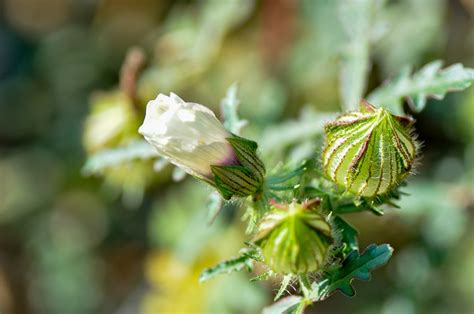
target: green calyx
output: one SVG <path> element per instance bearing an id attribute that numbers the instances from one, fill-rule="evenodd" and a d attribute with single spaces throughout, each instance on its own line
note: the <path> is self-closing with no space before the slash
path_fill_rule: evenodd
<path id="1" fill-rule="evenodd" d="M 332 227 L 326 219 L 318 210 L 309 208 L 304 204 L 295 202 L 277 207 L 275 207 L 267 215 L 263 217 L 259 225 L 258 231 L 253 241 L 261 247 L 264 261 L 274 272 L 284 274 L 301 274 L 319 271 L 325 263 L 329 254 L 329 248 L 333 242 L 332 235 Z"/>
<path id="2" fill-rule="evenodd" d="M 265 169 L 264 165 L 257 155 L 258 144 L 254 142 L 237 136 L 234 136 L 227 139 L 235 154 L 238 164 L 224 165 L 212 165 L 211 169 L 214 176 L 214 182 L 216 187 L 224 199 L 230 199 L 232 196 L 243 197 L 256 194 L 260 191 L 263 185 Z"/>
<path id="3" fill-rule="evenodd" d="M 399 184 L 411 172 L 416 157 L 418 145 L 411 131 L 413 121 L 409 118 L 396 116 L 391 114 L 383 108 L 376 108 L 362 100 L 359 111 L 346 113 L 334 121 L 329 123 L 325 126 L 326 144 L 322 157 L 322 163 L 327 176 L 333 180 L 337 185 L 345 187 L 346 190 L 359 196 L 373 197 L 387 193 Z"/>

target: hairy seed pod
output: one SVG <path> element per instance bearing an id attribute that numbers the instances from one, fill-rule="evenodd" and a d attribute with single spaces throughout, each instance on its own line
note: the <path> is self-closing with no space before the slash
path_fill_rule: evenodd
<path id="1" fill-rule="evenodd" d="M 322 163 L 326 173 L 337 185 L 345 187 L 349 191 L 359 196 L 374 197 L 388 192 L 400 183 L 410 172 L 417 154 L 417 144 L 411 132 L 413 119 L 393 115 L 383 108 L 377 108 L 362 100 L 360 106 L 360 110 L 347 113 L 325 126 L 326 140 L 326 146 L 322 155 Z"/>
<path id="2" fill-rule="evenodd" d="M 253 240 L 261 247 L 265 263 L 276 273 L 289 274 L 295 274 L 319 271 L 327 259 L 329 248 L 333 241 L 331 232 L 332 228 L 324 216 L 314 209 L 307 209 L 305 205 L 295 202 L 273 208 L 272 211 L 262 218 L 258 228 L 258 232 Z"/>

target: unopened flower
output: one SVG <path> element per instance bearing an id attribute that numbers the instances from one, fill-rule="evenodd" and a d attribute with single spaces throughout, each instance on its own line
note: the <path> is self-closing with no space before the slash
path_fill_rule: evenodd
<path id="1" fill-rule="evenodd" d="M 326 174 L 337 184 L 354 194 L 367 197 L 373 197 L 387 193 L 401 182 L 411 172 L 417 153 L 418 145 L 411 131 L 413 121 L 409 118 L 393 115 L 383 108 L 377 108 L 362 100 L 360 110 L 346 113 L 334 121 L 327 124 L 325 128 L 326 138 L 326 146 L 323 152 L 322 161 Z"/>
<path id="2" fill-rule="evenodd" d="M 224 198 L 228 199 L 233 196 L 245 196 L 254 194 L 261 188 L 265 171 L 264 166 L 256 154 L 257 146 L 255 142 L 241 138 L 227 131 L 211 110 L 200 104 L 186 102 L 171 92 L 170 96 L 159 94 L 157 98 L 149 102 L 147 106 L 145 119 L 139 131 L 151 145 L 155 147 L 159 154 L 188 173 L 216 187 Z"/>
<path id="3" fill-rule="evenodd" d="M 95 153 L 102 150 L 126 144 L 132 140 L 137 138 L 136 129 L 140 124 L 140 120 L 133 107 L 128 97 L 123 93 L 119 91 L 114 91 L 110 92 L 105 92 L 95 93 L 91 99 L 91 111 L 85 122 L 84 128 L 83 141 L 84 147 L 88 153 Z"/>
<path id="4" fill-rule="evenodd" d="M 313 272 L 320 270 L 327 260 L 329 253 L 329 248 L 333 242 L 332 233 L 332 227 L 325 216 L 307 203 L 299 203 L 295 201 L 289 204 L 275 204 L 270 212 L 264 216 L 259 224 L 257 233 L 253 241 L 261 247 L 265 263 L 274 271 L 278 273 L 289 274 L 295 274 Z"/>

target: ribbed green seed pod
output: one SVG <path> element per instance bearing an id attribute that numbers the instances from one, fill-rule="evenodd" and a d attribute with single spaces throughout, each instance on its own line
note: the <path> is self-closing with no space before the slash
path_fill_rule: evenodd
<path id="1" fill-rule="evenodd" d="M 410 118 L 396 116 L 391 114 L 383 108 L 377 108 L 362 100 L 360 107 L 360 111 L 348 112 L 325 126 L 326 140 L 326 146 L 322 155 L 322 163 L 326 173 L 336 184 L 344 187 L 349 191 L 359 196 L 372 197 L 388 192 L 400 183 L 410 172 L 417 154 L 417 144 L 411 133 L 411 127 L 413 122 Z"/>
<path id="2" fill-rule="evenodd" d="M 331 226 L 327 221 L 324 216 L 315 210 L 306 208 L 304 204 L 293 202 L 280 208 L 275 208 L 263 218 L 259 225 L 258 232 L 253 241 L 261 247 L 265 263 L 276 273 L 289 274 L 295 274 L 319 271 L 327 259 L 329 248 L 332 243 Z"/>

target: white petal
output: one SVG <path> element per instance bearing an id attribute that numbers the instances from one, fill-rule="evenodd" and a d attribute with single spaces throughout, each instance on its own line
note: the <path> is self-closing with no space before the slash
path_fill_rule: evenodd
<path id="1" fill-rule="evenodd" d="M 148 102 L 145 119 L 139 131 L 157 150 L 161 154 L 171 162 L 182 168 L 189 173 L 203 177 L 210 176 L 210 166 L 224 162 L 232 159 L 234 153 L 226 139 L 231 135 L 223 126 L 212 111 L 206 107 L 195 103 L 187 103 L 172 92 L 169 97 L 160 93 L 155 100 Z"/>

